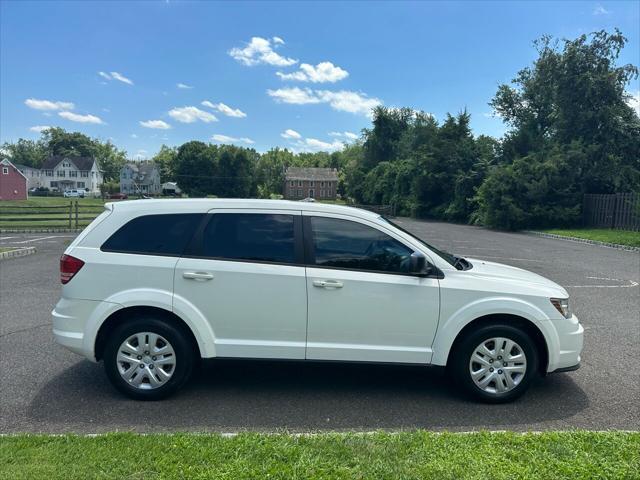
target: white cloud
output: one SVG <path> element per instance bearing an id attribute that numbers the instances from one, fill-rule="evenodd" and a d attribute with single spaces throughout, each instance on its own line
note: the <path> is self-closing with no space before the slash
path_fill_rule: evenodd
<path id="1" fill-rule="evenodd" d="M 268 95 L 272 97 L 278 102 L 293 104 L 308 104 L 327 103 L 335 110 L 348 112 L 367 116 L 371 116 L 371 110 L 375 107 L 382 104 L 381 100 L 377 98 L 373 98 L 357 92 L 344 90 L 340 91 L 301 89 L 297 87 L 291 88 L 283 88 L 275 90 L 267 90 Z"/>
<path id="2" fill-rule="evenodd" d="M 281 37 L 275 36 L 271 38 L 273 39 L 272 40 L 275 45 L 281 45 L 285 44 L 284 40 Z"/>
<path id="3" fill-rule="evenodd" d="M 302 89 L 298 87 L 294 87 L 290 88 L 283 88 L 275 90 L 267 90 L 268 95 L 274 98 L 278 102 L 293 104 L 314 104 L 321 103 L 321 101 L 317 96 L 314 91 L 308 88 Z"/>
<path id="4" fill-rule="evenodd" d="M 301 134 L 296 131 L 291 129 L 288 129 L 281 133 L 281 137 L 287 139 L 300 139 L 302 138 Z"/>
<path id="5" fill-rule="evenodd" d="M 149 120 L 147 121 L 140 121 L 139 124 L 144 127 L 154 129 L 159 129 L 166 130 L 171 128 L 171 125 L 166 122 L 162 120 Z"/>
<path id="6" fill-rule="evenodd" d="M 313 138 L 306 138 L 303 142 L 303 146 L 310 151 L 326 151 L 330 152 L 341 151 L 344 147 L 344 143 L 340 141 L 336 140 L 330 143 L 326 142 Z"/>
<path id="7" fill-rule="evenodd" d="M 214 109 L 227 116 L 239 118 L 245 118 L 247 115 L 239 109 L 235 109 L 226 105 L 222 102 L 215 104 L 207 100 L 201 102 L 201 105 Z"/>
<path id="8" fill-rule="evenodd" d="M 192 89 L 195 87 L 182 83 L 177 83 L 176 85 L 178 89 Z"/>
<path id="9" fill-rule="evenodd" d="M 298 60 L 281 56 L 272 49 L 271 40 L 259 37 L 252 37 L 250 42 L 243 48 L 236 47 L 231 49 L 228 54 L 237 61 L 247 66 L 252 66 L 261 64 L 265 64 L 282 67 L 286 66 L 290 66 L 298 62 Z M 284 42 L 280 37 L 274 37 L 274 44 L 283 44 Z"/>
<path id="10" fill-rule="evenodd" d="M 116 80 L 130 85 L 134 85 L 133 81 L 121 74 L 121 73 L 113 71 L 108 73 L 103 71 L 98 71 L 98 75 L 105 79 L 110 81 L 112 80 Z"/>
<path id="11" fill-rule="evenodd" d="M 24 103 L 30 108 L 38 110 L 70 110 L 75 108 L 74 104 L 70 102 L 43 100 L 32 98 L 28 98 L 30 99 L 26 99 Z"/>
<path id="12" fill-rule="evenodd" d="M 171 117 L 180 122 L 185 123 L 193 123 L 199 120 L 205 123 L 214 122 L 218 120 L 213 114 L 202 110 L 194 106 L 186 106 L 184 107 L 178 107 L 174 108 L 168 112 Z"/>
<path id="13" fill-rule="evenodd" d="M 593 13 L 593 15 L 607 15 L 611 13 L 611 12 L 605 9 L 605 7 L 600 4 L 599 4 L 594 8 Z"/>
<path id="14" fill-rule="evenodd" d="M 83 115 L 67 111 L 63 111 L 58 113 L 59 116 L 68 120 L 75 122 L 81 123 L 100 124 L 105 124 L 99 117 L 89 114 Z"/>
<path id="15" fill-rule="evenodd" d="M 640 90 L 638 90 L 634 93 L 629 92 L 625 92 L 630 96 L 626 99 L 626 103 L 633 109 L 634 109 L 637 115 L 640 116 Z"/>
<path id="16" fill-rule="evenodd" d="M 133 81 L 121 74 L 117 72 L 112 71 L 111 74 L 112 78 L 119 81 L 127 84 L 132 85 L 134 84 Z"/>
<path id="17" fill-rule="evenodd" d="M 338 132 L 332 131 L 334 132 L 329 132 L 329 135 L 334 137 L 345 138 L 349 140 L 354 140 L 358 139 L 358 135 L 352 132 L 346 131 L 342 132 Z"/>
<path id="18" fill-rule="evenodd" d="M 135 134 L 131 134 L 130 137 L 134 139 L 138 138 L 138 135 L 134 133 Z"/>
<path id="19" fill-rule="evenodd" d="M 246 137 L 242 137 L 238 138 L 220 134 L 215 134 L 212 136 L 212 140 L 222 143 L 235 143 L 254 144 L 255 142 L 251 139 Z"/>
<path id="20" fill-rule="evenodd" d="M 48 126 L 36 125 L 38 126 L 33 126 L 28 129 L 33 132 L 38 132 L 38 133 L 42 132 L 51 128 L 52 127 Z"/>
<path id="21" fill-rule="evenodd" d="M 344 111 L 367 116 L 371 116 L 373 108 L 383 103 L 377 98 L 370 98 L 366 95 L 351 91 L 344 90 L 335 92 L 334 91 L 323 90 L 315 92 L 323 102 L 329 103 L 332 108 L 339 111 Z"/>
<path id="22" fill-rule="evenodd" d="M 330 62 L 321 62 L 315 66 L 304 63 L 300 65 L 300 70 L 287 74 L 280 72 L 275 73 L 283 80 L 291 80 L 316 83 L 324 83 L 328 82 L 333 83 L 348 77 L 349 73 L 345 70 L 339 67 L 334 65 Z"/>

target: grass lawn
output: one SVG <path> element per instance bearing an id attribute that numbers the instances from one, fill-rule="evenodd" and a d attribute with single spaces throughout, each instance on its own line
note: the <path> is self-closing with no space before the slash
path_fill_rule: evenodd
<path id="1" fill-rule="evenodd" d="M 542 232 L 559 235 L 599 241 L 604 242 L 630 246 L 640 247 L 640 232 L 627 231 L 607 229 L 552 229 L 550 230 L 545 230 Z"/>
<path id="2" fill-rule="evenodd" d="M 6 252 L 18 249 L 15 247 L 0 247 L 0 253 Z"/>
<path id="3" fill-rule="evenodd" d="M 416 431 L 402 433 L 350 434 L 330 433 L 307 436 L 247 433 L 232 437 L 200 434 L 156 434 L 141 436 L 123 433 L 93 437 L 73 436 L 20 435 L 0 437 L 0 479 L 76 479 L 111 478 L 144 479 L 213 478 L 236 479 L 250 478 L 409 479 L 458 479 L 485 478 L 493 480 L 519 478 L 571 479 L 584 478 L 638 478 L 640 470 L 640 433 L 604 432 L 550 432 L 538 434 L 497 433 L 443 434 Z"/>

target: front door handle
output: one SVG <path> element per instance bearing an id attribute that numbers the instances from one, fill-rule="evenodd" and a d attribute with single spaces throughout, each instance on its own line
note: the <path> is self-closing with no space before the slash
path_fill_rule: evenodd
<path id="1" fill-rule="evenodd" d="M 316 287 L 323 288 L 341 288 L 343 287 L 343 283 L 338 281 L 332 280 L 314 280 L 312 284 Z"/>
<path id="2" fill-rule="evenodd" d="M 211 273 L 205 272 L 183 272 L 182 276 L 186 279 L 190 279 L 202 281 L 207 281 L 213 279 L 214 277 Z"/>

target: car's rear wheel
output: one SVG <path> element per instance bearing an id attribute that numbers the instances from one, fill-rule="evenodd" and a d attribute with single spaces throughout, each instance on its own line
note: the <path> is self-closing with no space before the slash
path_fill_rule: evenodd
<path id="1" fill-rule="evenodd" d="M 493 324 L 469 332 L 457 342 L 456 346 L 451 353 L 449 369 L 462 389 L 477 399 L 489 403 L 502 403 L 514 400 L 523 394 L 530 385 L 538 370 L 538 357 L 535 343 L 524 330 L 509 325 Z"/>
<path id="2" fill-rule="evenodd" d="M 106 372 L 111 382 L 119 391 L 132 398 L 140 400 L 156 400 L 164 398 L 176 392 L 190 377 L 194 363 L 194 350 L 189 340 L 182 330 L 174 325 L 156 318 L 138 318 L 124 321 L 112 332 L 105 347 L 104 362 Z"/>

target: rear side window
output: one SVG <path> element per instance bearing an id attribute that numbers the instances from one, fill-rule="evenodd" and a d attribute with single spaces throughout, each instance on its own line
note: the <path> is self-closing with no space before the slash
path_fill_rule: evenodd
<path id="1" fill-rule="evenodd" d="M 101 250 L 109 252 L 171 256 L 178 256 L 182 254 L 202 219 L 205 214 L 165 214 L 163 215 L 148 215 L 138 217 L 130 221 L 118 230 L 102 245 Z"/>
<path id="2" fill-rule="evenodd" d="M 315 265 L 326 267 L 333 267 L 369 271 L 397 273 L 405 273 L 409 271 L 410 255 L 414 252 L 399 241 L 376 229 L 359 223 L 341 219 L 318 217 L 311 217 L 311 224 Z"/>
<path id="3" fill-rule="evenodd" d="M 278 214 L 249 214 L 222 213 L 214 214 L 204 231 L 202 241 L 202 253 L 204 257 L 234 260 L 285 263 L 295 263 L 295 249 L 294 216 Z"/>

